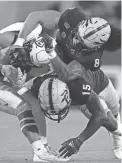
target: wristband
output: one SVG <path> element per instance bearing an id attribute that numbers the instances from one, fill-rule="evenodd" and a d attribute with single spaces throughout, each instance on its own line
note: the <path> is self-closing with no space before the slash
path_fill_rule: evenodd
<path id="1" fill-rule="evenodd" d="M 25 40 L 24 38 L 17 38 L 16 43 L 15 41 L 14 45 L 23 46 L 23 44 Z"/>

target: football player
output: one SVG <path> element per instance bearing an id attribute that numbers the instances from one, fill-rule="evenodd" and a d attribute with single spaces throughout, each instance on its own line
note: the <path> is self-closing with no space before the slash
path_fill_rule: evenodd
<path id="1" fill-rule="evenodd" d="M 42 162 L 55 161 L 67 161 L 68 159 L 63 158 L 56 152 L 51 149 L 51 148 L 43 138 L 43 134 L 47 131 L 45 131 L 46 127 L 45 121 L 45 117 L 43 113 L 40 108 L 38 101 L 26 87 L 21 88 L 21 89 L 17 87 L 13 87 L 10 82 L 0 80 L 0 108 L 2 111 L 12 115 L 14 115 L 18 117 L 21 130 L 24 135 L 25 135 L 32 147 L 34 155 L 33 160 L 34 162 L 38 161 Z M 16 70 L 17 69 L 10 65 L 4 65 L 0 64 L 1 73 L 7 77 L 16 78 L 16 74 L 17 74 Z M 41 130 L 39 127 L 39 130 L 37 124 L 39 124 L 40 123 L 39 118 L 42 118 L 43 126 L 41 126 Z"/>
<path id="2" fill-rule="evenodd" d="M 102 98 L 112 112 L 116 119 L 121 123 L 120 114 L 119 112 L 120 110 L 119 98 L 111 82 L 101 70 L 93 71 L 84 69 L 84 67 L 76 61 L 75 60 L 68 65 L 68 66 L 63 62 L 60 59 L 55 52 L 54 50 L 50 55 L 49 57 L 53 66 L 54 70 L 63 81 L 71 81 L 77 78 L 75 77 L 77 76 L 81 77 L 80 76 L 91 85 L 93 90 Z M 122 159 L 122 136 L 116 136 L 112 135 L 114 142 L 113 147 L 114 145 L 114 152 L 115 156 L 119 159 Z M 90 114 L 86 114 L 87 116 Z M 87 111 L 86 108 L 85 111 Z"/>
<path id="3" fill-rule="evenodd" d="M 37 24 L 41 24 L 42 26 L 50 29 L 51 28 L 59 29 L 57 35 L 56 34 L 57 45 L 60 51 L 61 48 L 62 53 L 65 55 L 64 60 L 68 63 L 75 59 L 76 60 L 80 62 L 84 67 L 88 69 L 97 70 L 101 65 L 101 59 L 103 52 L 105 43 L 107 42 L 110 36 L 111 32 L 111 28 L 107 21 L 101 18 L 97 17 L 90 18 L 86 17 L 86 16 L 80 8 L 71 8 L 62 13 L 60 13 L 56 11 L 46 10 L 48 11 L 36 11 L 30 14 L 29 15 L 25 21 L 23 28 L 19 33 L 19 37 L 15 43 L 15 45 L 17 45 L 22 46 L 27 36 L 37 25 Z M 17 49 L 17 46 L 12 47 Z"/>
<path id="4" fill-rule="evenodd" d="M 115 118 L 120 122 L 121 122 L 121 120 L 119 112 L 120 110 L 119 97 L 109 78 L 107 77 L 101 69 L 100 69 L 96 71 L 92 71 L 88 70 L 83 72 L 83 78 L 89 83 L 91 87 L 100 98 L 104 100 L 108 107 L 112 112 Z M 113 151 L 116 157 L 120 159 L 122 158 L 122 136 L 118 136 L 111 134 L 111 135 L 113 139 Z M 84 106 L 86 105 L 82 106 L 80 110 L 82 111 L 87 118 L 89 118 L 91 117 L 91 113 L 90 115 L 89 112 L 86 106 Z M 81 65 L 76 61 L 72 61 L 76 64 L 70 63 L 70 69 L 77 69 L 77 70 L 81 68 L 82 69 Z"/>
<path id="5" fill-rule="evenodd" d="M 59 121 L 64 118 L 68 112 L 68 109 L 66 112 L 67 107 L 69 107 L 70 101 L 69 95 L 67 89 L 66 84 L 62 84 L 64 83 L 54 78 L 58 76 L 46 75 L 48 76 L 40 77 L 36 78 L 33 83 L 31 90 L 33 94 L 40 102 L 40 104 L 44 112 L 47 117 L 54 120 Z M 72 99 L 75 103 L 75 104 L 79 104 L 83 105 L 87 100 L 85 99 L 88 99 L 90 92 L 90 85 L 88 84 L 81 78 L 82 79 L 76 79 L 75 81 L 67 82 L 68 88 L 70 88 L 70 91 Z M 94 73 L 89 71 L 89 73 L 87 73 L 88 77 L 88 79 L 91 79 L 97 85 L 92 85 L 92 89 L 93 87 L 95 89 L 97 93 L 103 89 L 105 89 L 104 88 L 108 81 L 107 77 L 103 74 L 101 70 L 99 70 L 99 73 L 101 73 L 101 75 L 100 77 L 96 82 L 95 77 L 97 76 L 97 71 L 95 72 Z M 104 106 L 105 112 L 111 112 L 108 108 L 104 101 L 105 100 L 101 100 L 102 105 Z M 121 123 L 120 125 L 118 120 L 118 130 L 115 132 L 120 132 L 121 128 Z M 74 153 L 72 153 L 74 149 L 68 149 L 71 150 L 67 152 L 70 153 L 66 156 L 71 156 L 69 155 Z M 96 101 L 91 101 L 93 102 L 88 105 L 90 108 L 93 104 L 96 105 L 95 102 Z M 113 117 L 112 118 L 111 125 L 114 125 L 116 120 L 112 121 Z M 104 83 L 103 85 L 100 85 L 98 81 L 98 80 Z M 56 115 L 59 117 L 57 119 L 52 117 Z M 61 95 L 60 99 L 56 97 L 59 95 Z M 87 113 L 87 117 L 90 114 L 91 117 L 91 113 Z M 82 88 L 82 94 L 80 94 L 81 92 L 80 88 Z M 56 93 L 52 91 L 55 90 L 56 90 L 57 89 Z M 59 151 L 61 151 L 64 149 L 64 145 L 63 148 Z M 72 66 L 70 63 L 70 68 L 72 68 Z M 67 104 L 67 106 L 66 108 L 64 104 Z M 89 111 L 85 110 L 85 114 L 87 112 Z M 80 98 L 77 97 L 82 97 L 82 101 Z M 93 106 L 94 107 L 97 109 L 99 109 L 97 107 Z M 84 109 L 80 109 L 82 110 L 83 113 L 84 111 Z M 71 141 L 76 141 L 74 140 L 70 139 L 72 140 Z M 69 141 L 68 141 L 69 144 L 71 142 Z M 38 160 L 38 157 L 36 156 L 37 157 L 36 159 Z M 57 101 L 57 98 L 58 99 L 60 100 Z M 66 102 L 65 100 L 67 100 L 67 103 Z M 66 85 L 65 86 L 65 87 L 62 86 Z M 109 89 L 109 88 L 110 87 L 106 88 Z M 47 99 L 48 97 L 49 99 L 49 100 Z M 64 100 L 61 99 L 64 98 Z M 111 92 L 113 91 L 112 89 Z M 102 97 L 102 92 L 101 95 Z M 115 105 L 114 101 L 113 102 Z M 62 103 L 57 103 L 60 102 Z M 50 109 L 51 106 L 51 111 Z M 52 94 L 52 98 L 51 96 Z M 53 103 L 54 101 L 54 105 Z"/>
<path id="6" fill-rule="evenodd" d="M 51 161 L 49 160 L 58 161 L 67 161 L 67 159 L 63 159 L 48 145 L 46 135 L 46 124 L 45 117 L 42 111 L 41 110 L 37 100 L 33 97 L 31 93 L 30 94 L 28 93 L 27 95 L 23 95 L 24 97 L 28 96 L 30 100 L 29 100 L 27 104 L 30 106 L 31 111 L 33 114 L 28 116 L 34 116 L 32 121 L 37 121 L 33 124 L 37 124 L 36 128 L 38 128 L 38 132 L 40 132 L 36 134 L 33 132 L 26 131 L 24 128 L 24 132 L 29 140 L 30 140 L 30 144 L 31 144 L 34 151 L 34 154 L 33 161 L 37 161 L 37 154 L 38 156 L 38 161 Z M 20 71 L 9 65 L 8 64 L 10 63 L 11 59 L 12 58 L 7 55 L 6 54 L 6 49 L 2 49 L 1 58 L 0 58 L 2 70 L 1 79 L 2 80 L 4 76 L 8 77 L 9 80 L 12 81 L 14 80 L 14 83 L 12 82 L 16 88 L 16 90 L 18 86 L 21 87 L 25 81 L 26 79 L 26 74 L 22 80 L 23 75 Z M 16 34 L 22 25 L 22 23 L 17 23 L 12 25 L 2 30 L 1 33 L 4 32 L 6 33 L 0 35 L 3 41 L 3 42 L 0 40 L 1 47 L 4 48 L 8 48 L 13 41 L 16 37 Z M 3 106 L 2 94 L 1 95 L 0 99 L 1 105 L 0 110 L 9 114 L 16 115 L 15 110 L 14 108 L 5 106 L 6 105 Z M 5 93 L 9 93 L 9 90 L 15 90 L 12 88 L 10 89 L 9 87 L 8 92 L 6 92 L 6 91 L 7 87 L 5 84 L 7 83 L 5 82 L 2 87 L 2 82 L 1 83 L 1 87 L 0 89 L 3 88 L 1 91 L 3 93 L 5 92 Z M 36 31 L 33 31 L 32 35 L 31 35 L 27 38 L 31 38 L 37 34 L 41 29 L 42 28 L 38 27 L 37 26 Z M 3 99 L 5 100 L 5 104 L 9 102 L 8 101 L 7 94 L 5 94 L 5 95 L 7 99 Z M 15 95 L 15 99 L 13 98 L 11 99 L 11 103 L 15 101 L 17 97 Z M 31 138 L 32 136 L 32 141 L 34 138 L 35 142 L 33 143 L 32 144 Z M 33 129 L 34 128 L 32 123 L 32 126 L 32 130 L 36 131 L 36 129 Z M 36 141 L 36 140 L 39 136 L 39 141 Z M 40 152 L 40 149 L 37 153 L 37 151 L 39 147 L 41 150 Z M 5 32 L 7 31 L 5 30 L 11 31 L 11 32 Z M 9 83 L 8 83 L 11 88 L 11 84 Z M 13 33 L 12 31 L 16 31 L 14 32 Z M 8 65 L 3 65 L 6 64 Z M 20 99 L 22 98 L 21 96 Z M 27 122 L 30 123 L 32 122 Z"/>
<path id="7" fill-rule="evenodd" d="M 115 134 L 117 133 L 121 133 L 122 132 L 121 125 L 114 117 L 112 113 L 105 103 L 103 99 L 99 99 L 95 92 L 91 90 L 91 86 L 87 83 L 86 83 L 82 77 L 78 79 L 67 81 L 66 84 L 58 79 L 56 75 L 44 75 L 46 76 L 34 78 L 33 84 L 31 88 L 31 90 L 33 94 L 39 101 L 41 107 L 45 115 L 49 118 L 56 121 L 60 122 L 60 120 L 64 119 L 68 113 L 69 108 L 71 103 L 71 100 L 76 102 L 77 105 L 81 105 L 86 104 L 87 107 L 92 116 L 91 116 L 87 126 L 83 132 L 77 137 L 69 140 L 63 143 L 61 149 L 58 151 L 65 157 L 69 157 L 74 154 L 78 152 L 81 145 L 89 138 L 102 126 L 106 127 L 109 131 Z M 103 104 L 104 108 L 102 106 Z"/>

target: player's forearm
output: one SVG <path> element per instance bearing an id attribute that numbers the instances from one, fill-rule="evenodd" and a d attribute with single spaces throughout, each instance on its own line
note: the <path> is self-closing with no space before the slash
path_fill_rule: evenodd
<path id="1" fill-rule="evenodd" d="M 96 116 L 97 117 L 91 117 L 90 121 L 89 121 L 87 126 L 84 130 L 79 136 L 79 140 L 83 143 L 84 142 L 96 133 L 96 132 L 102 125 L 102 123 L 101 118 Z"/>
<path id="2" fill-rule="evenodd" d="M 22 22 L 19 22 L 12 24 L 0 30 L 0 34 L 7 32 L 11 32 L 16 31 L 18 32 L 19 31 L 22 29 L 24 23 Z"/>
<path id="3" fill-rule="evenodd" d="M 0 54 L 1 56 L 5 56 L 6 53 L 10 47 L 11 46 L 4 48 L 0 50 Z"/>
<path id="4" fill-rule="evenodd" d="M 4 101 L 2 106 L 2 104 L 0 104 L 0 111 L 4 112 L 11 115 L 15 115 L 16 117 L 16 113 L 15 109 L 12 108 L 7 105 L 4 105 Z M 0 101 L 1 103 L 3 102 L 1 101 Z"/>
<path id="5" fill-rule="evenodd" d="M 103 127 L 104 122 L 106 118 L 106 115 L 102 106 L 99 99 L 98 95 L 93 91 L 92 91 L 90 96 L 86 105 L 87 105 L 88 110 L 91 112 L 92 116 L 87 126 L 84 131 L 80 134 L 79 139 L 80 137 L 81 143 L 83 140 L 83 142 L 90 138 L 102 125 Z"/>
<path id="6" fill-rule="evenodd" d="M 101 104 L 99 96 L 92 90 L 86 105 L 91 114 L 95 116 L 97 115 L 101 115 L 105 116 L 105 112 L 103 106 Z"/>
<path id="7" fill-rule="evenodd" d="M 67 65 L 63 62 L 61 60 L 57 55 L 55 58 L 51 60 L 51 62 L 57 75 L 58 75 L 60 79 L 66 82 L 67 81 L 72 80 L 77 78 L 78 76 L 69 69 L 68 65 Z"/>

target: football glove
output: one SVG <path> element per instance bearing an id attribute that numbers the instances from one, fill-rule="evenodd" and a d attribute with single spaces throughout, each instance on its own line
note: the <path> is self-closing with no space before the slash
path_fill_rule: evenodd
<path id="1" fill-rule="evenodd" d="M 60 156 L 63 156 L 64 158 L 72 156 L 72 155 L 77 153 L 79 151 L 80 147 L 82 144 L 83 143 L 79 140 L 78 136 L 77 138 L 73 138 L 66 141 L 62 144 L 61 143 L 62 146 L 59 151 L 60 152 Z"/>
<path id="2" fill-rule="evenodd" d="M 1 72 L 4 76 L 8 78 L 8 79 L 12 84 L 13 85 L 19 87 L 20 87 L 25 83 L 27 75 L 26 73 L 23 74 L 20 69 L 21 68 L 16 68 L 11 65 L 3 65 L 1 71 Z"/>
<path id="3" fill-rule="evenodd" d="M 54 43 L 54 38 L 53 38 L 47 34 L 45 33 L 43 34 L 41 34 L 43 38 L 44 39 L 46 52 L 49 53 L 55 48 Z"/>
<path id="4" fill-rule="evenodd" d="M 10 64 L 14 67 L 16 68 L 20 68 L 23 73 L 26 72 L 26 73 L 30 71 L 31 67 L 30 62 L 30 58 L 29 58 L 27 53 L 27 49 L 23 47 L 19 48 L 15 48 L 13 52 L 12 50 L 12 53 L 9 54 L 11 58 L 11 60 Z"/>

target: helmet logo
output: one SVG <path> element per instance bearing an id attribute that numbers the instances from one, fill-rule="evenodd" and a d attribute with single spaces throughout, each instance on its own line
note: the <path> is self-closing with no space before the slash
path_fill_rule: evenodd
<path id="1" fill-rule="evenodd" d="M 43 38 L 40 38 L 36 40 L 35 43 L 38 47 L 42 47 L 41 48 L 45 45 L 43 40 L 41 39 Z"/>
<path id="2" fill-rule="evenodd" d="M 60 95 L 64 97 L 63 98 L 61 102 L 62 102 L 66 101 L 67 105 L 69 103 L 68 98 L 68 90 L 64 90 L 64 92 Z"/>

